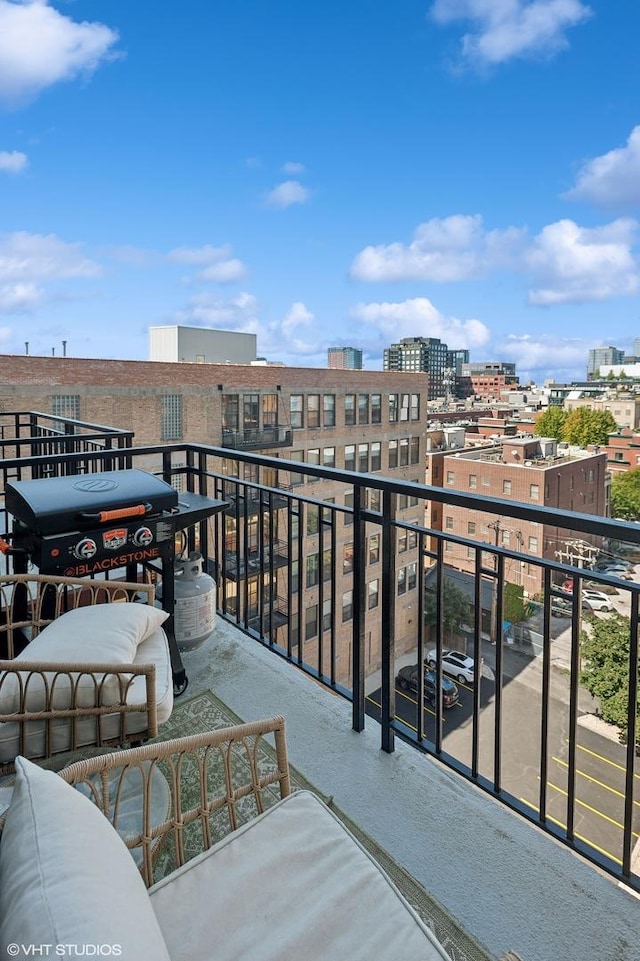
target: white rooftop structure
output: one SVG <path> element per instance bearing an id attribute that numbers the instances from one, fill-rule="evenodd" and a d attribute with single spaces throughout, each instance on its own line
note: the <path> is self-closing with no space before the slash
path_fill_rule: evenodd
<path id="1" fill-rule="evenodd" d="M 257 353 L 257 338 L 255 334 L 207 328 L 178 326 L 149 327 L 150 345 L 150 360 L 163 362 L 216 363 L 250 364 L 256 361 Z"/>

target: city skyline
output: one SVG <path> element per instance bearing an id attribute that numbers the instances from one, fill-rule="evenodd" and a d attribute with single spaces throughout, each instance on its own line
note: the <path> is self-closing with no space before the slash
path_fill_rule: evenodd
<path id="1" fill-rule="evenodd" d="M 147 359 L 150 326 L 178 324 L 255 333 L 258 355 L 294 366 L 325 367 L 328 347 L 361 346 L 365 368 L 382 369 L 383 348 L 403 337 L 438 337 L 452 350 L 469 349 L 472 359 L 515 362 L 521 381 L 584 379 L 589 349 L 614 343 L 630 355 L 640 321 L 638 243 L 640 192 L 640 120 L 635 95 L 640 74 L 635 47 L 640 11 L 595 0 L 496 0 L 491 6 L 476 0 L 410 0 L 398 8 L 357 0 L 345 7 L 330 0 L 317 10 L 282 0 L 267 7 L 253 0 L 218 9 L 196 0 L 173 15 L 141 2 L 132 7 L 119 0 L 80 0 L 76 3 L 0 1 L 0 353 L 62 354 L 77 357 Z"/>

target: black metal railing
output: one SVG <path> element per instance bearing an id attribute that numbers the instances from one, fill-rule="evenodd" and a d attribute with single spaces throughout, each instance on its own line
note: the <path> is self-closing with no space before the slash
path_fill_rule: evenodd
<path id="1" fill-rule="evenodd" d="M 222 446 L 226 448 L 250 451 L 255 450 L 273 449 L 292 446 L 293 440 L 293 432 L 290 427 L 278 426 L 258 428 L 239 430 L 222 429 Z"/>
<path id="2" fill-rule="evenodd" d="M 585 514 L 572 513 L 397 480 L 377 474 L 361 474 L 202 445 L 178 444 L 4 459 L 0 464 L 2 488 L 20 467 L 34 477 L 136 466 L 159 474 L 179 488 L 226 499 L 229 507 L 188 533 L 188 547 L 202 549 L 217 580 L 219 613 L 252 637 L 352 702 L 352 726 L 362 731 L 369 715 L 380 724 L 382 749 L 392 752 L 396 736 L 435 756 L 453 770 L 625 883 L 640 890 L 633 853 L 639 837 L 639 776 L 637 767 L 638 641 L 640 584 L 559 561 L 562 550 L 546 549 L 547 557 L 495 542 L 494 531 L 531 522 L 563 543 L 582 538 L 597 552 L 616 553 L 626 543 L 640 562 L 640 526 Z M 608 620 L 627 636 L 625 714 L 616 739 L 600 737 L 598 715 L 585 709 L 586 694 L 581 684 L 583 644 L 595 625 Z M 418 669 L 415 693 L 402 686 L 401 666 L 437 661 L 448 647 L 463 648 L 482 668 L 472 685 L 452 677 L 459 696 L 455 707 L 447 708 L 440 692 L 431 702 L 425 672 Z M 479 524 L 480 539 L 424 526 L 424 509 L 429 503 L 463 510 Z M 585 582 L 602 591 L 619 613 L 594 610 Z M 520 589 L 524 571 L 540 585 L 535 595 L 525 598 Z M 483 540 L 480 519 L 485 515 L 496 519 Z M 437 665 L 435 690 L 441 692 L 445 676 Z M 10 536 L 12 519 L 5 517 L 4 531 Z M 513 609 L 522 615 L 514 626 Z"/>

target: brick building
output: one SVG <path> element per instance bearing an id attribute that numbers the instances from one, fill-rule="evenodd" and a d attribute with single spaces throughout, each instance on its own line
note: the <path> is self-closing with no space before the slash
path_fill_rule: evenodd
<path id="1" fill-rule="evenodd" d="M 539 507 L 551 507 L 603 516 L 608 515 L 608 483 L 606 453 L 559 449 L 556 440 L 530 437 L 499 438 L 493 445 L 455 451 L 443 449 L 427 452 L 427 483 L 446 488 L 476 493 L 488 498 L 513 500 Z M 557 560 L 571 538 L 571 531 L 528 521 L 504 521 L 497 515 L 479 511 L 471 517 L 467 509 L 433 503 L 428 505 L 426 526 L 446 533 L 513 549 L 524 554 Z M 506 579 L 524 588 L 527 595 L 534 595 L 542 589 L 542 570 L 536 565 L 514 560 L 507 561 Z M 445 557 L 447 563 L 460 570 L 475 571 L 475 548 L 446 542 Z"/>
<path id="2" fill-rule="evenodd" d="M 424 374 L 199 363 L 173 363 L 0 355 L 0 410 L 33 410 L 134 431 L 136 446 L 185 441 L 265 454 L 285 459 L 424 482 L 427 379 Z M 302 536 L 302 570 L 297 559 L 288 558 L 295 591 L 303 591 L 302 604 L 289 607 L 287 616 L 278 620 L 281 644 L 290 623 L 292 641 L 314 641 L 333 612 L 340 665 L 350 666 L 353 543 L 348 515 L 335 520 L 335 557 L 328 557 L 328 542 L 321 547 L 317 508 L 308 508 L 294 537 Z M 231 458 L 220 462 L 222 474 L 273 486 L 290 486 L 300 495 L 351 506 L 346 485 L 305 478 L 299 472 L 258 470 Z M 416 644 L 415 628 L 406 612 L 415 602 L 418 578 L 417 535 L 398 538 L 396 644 L 399 655 Z M 379 667 L 380 631 L 379 603 L 381 568 L 381 540 L 375 526 L 369 524 L 367 550 L 367 632 L 367 670 L 374 671 Z M 242 593 L 233 578 L 226 580 L 226 602 L 232 605 L 247 596 L 250 613 L 258 601 L 257 577 L 249 577 Z M 291 519 L 283 508 L 268 522 L 280 543 L 292 542 Z M 224 534 L 230 556 L 240 557 L 246 546 L 238 542 L 234 516 L 226 514 Z M 403 521 L 422 523 L 422 507 L 416 498 L 403 498 L 399 504 L 399 516 Z M 285 566 L 269 589 L 275 598 L 288 595 Z M 261 520 L 256 518 L 248 549 L 257 549 Z M 337 575 L 334 596 L 325 582 L 332 568 Z M 376 511 L 380 500 L 371 489 L 367 505 Z M 150 470 L 161 469 L 159 461 L 148 464 Z"/>

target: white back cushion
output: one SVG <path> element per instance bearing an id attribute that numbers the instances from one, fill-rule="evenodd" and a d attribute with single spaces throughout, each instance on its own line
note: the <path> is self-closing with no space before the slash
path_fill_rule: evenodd
<path id="1" fill-rule="evenodd" d="M 7 945 L 119 945 L 121 961 L 139 961 L 146 958 L 156 961 L 171 961 L 142 879 L 126 846 L 101 812 L 94 804 L 52 772 L 44 771 L 22 757 L 16 760 L 16 782 L 0 845 L 0 956 L 8 957 Z"/>

